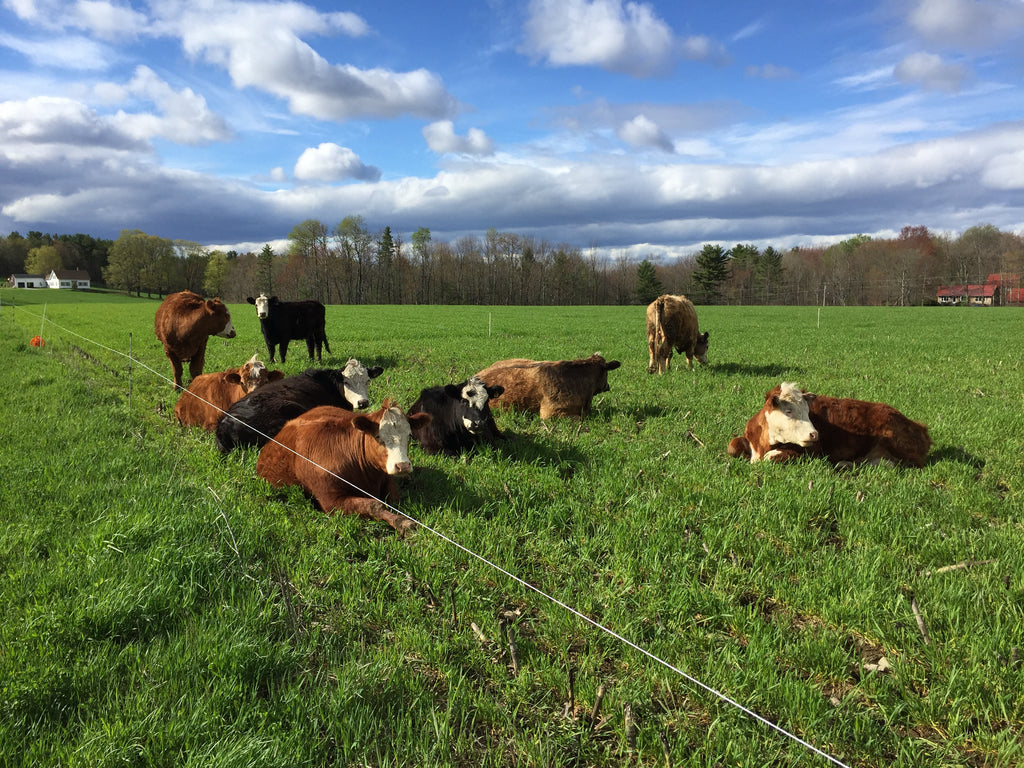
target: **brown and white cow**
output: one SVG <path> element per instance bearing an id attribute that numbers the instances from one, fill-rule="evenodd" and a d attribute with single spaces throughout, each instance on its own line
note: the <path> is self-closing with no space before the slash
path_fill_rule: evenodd
<path id="1" fill-rule="evenodd" d="M 910 419 L 889 404 L 818 395 L 799 390 L 793 384 L 782 384 L 793 407 L 784 410 L 777 407 L 773 393 L 781 391 L 779 386 L 768 393 L 764 407 L 748 422 L 744 435 L 733 439 L 729 446 L 729 454 L 735 457 L 746 457 L 753 461 L 761 460 L 784 461 L 804 455 L 821 456 L 838 465 L 888 462 L 899 465 L 923 467 L 932 442 L 927 427 Z M 804 403 L 802 407 L 795 401 L 797 392 Z M 808 434 L 807 421 L 813 429 Z"/>
<path id="2" fill-rule="evenodd" d="M 299 485 L 313 498 L 324 513 L 344 512 L 385 521 L 399 532 L 413 526 L 412 520 L 390 511 L 383 502 L 393 505 L 399 500 L 395 477 L 410 474 L 413 470 L 408 451 L 412 429 L 426 425 L 432 417 L 422 413 L 408 417 L 388 399 L 381 409 L 371 414 L 359 414 L 332 406 L 317 407 L 287 422 L 274 439 L 262 448 L 256 467 L 256 472 L 274 486 Z"/>
<path id="3" fill-rule="evenodd" d="M 188 361 L 190 375 L 193 379 L 202 374 L 208 338 L 212 335 L 233 339 L 236 334 L 229 311 L 219 298 L 207 300 L 188 290 L 168 295 L 157 309 L 154 322 L 156 336 L 163 345 L 165 353 L 172 366 L 175 390 L 182 387 L 183 362 Z"/>
<path id="4" fill-rule="evenodd" d="M 223 415 L 230 406 L 264 384 L 285 378 L 282 370 L 269 370 L 254 354 L 243 366 L 220 372 L 203 374 L 194 378 L 179 398 L 174 411 L 177 420 L 183 426 L 199 426 L 208 431 L 214 431 Z"/>
<path id="5" fill-rule="evenodd" d="M 587 358 L 568 361 L 537 361 L 525 359 L 512 359 L 500 361 L 481 371 L 476 375 L 490 388 L 502 387 L 504 391 L 490 401 L 492 405 L 536 413 L 543 419 L 562 416 L 581 417 L 589 414 L 593 397 L 599 393 L 609 391 L 607 372 L 621 367 L 619 361 L 607 361 L 598 353 Z"/>
<path id="6" fill-rule="evenodd" d="M 709 332 L 700 333 L 696 311 L 691 301 L 682 295 L 665 294 L 659 297 L 648 306 L 646 313 L 646 328 L 650 358 L 648 369 L 649 373 L 662 373 L 668 371 L 674 349 L 681 354 L 686 354 L 688 368 L 692 369 L 694 356 L 701 364 L 706 364 L 709 344 Z"/>

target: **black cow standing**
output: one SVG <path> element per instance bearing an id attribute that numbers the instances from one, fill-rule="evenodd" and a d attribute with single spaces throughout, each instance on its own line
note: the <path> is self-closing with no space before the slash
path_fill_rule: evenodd
<path id="1" fill-rule="evenodd" d="M 438 386 L 422 390 L 419 397 L 409 409 L 408 414 L 427 413 L 433 417 L 427 425 L 413 429 L 413 436 L 428 454 L 442 453 L 449 456 L 455 456 L 479 443 L 493 444 L 502 436 L 495 423 L 489 407 L 489 399 L 501 395 L 504 391 L 503 386 L 487 387 L 478 377 L 474 376 L 459 384 Z"/>
<path id="2" fill-rule="evenodd" d="M 300 374 L 266 384 L 231 405 L 219 422 L 216 431 L 216 445 L 223 454 L 243 446 L 262 446 L 277 434 L 286 422 L 317 406 L 335 406 L 349 411 L 366 408 L 369 404 L 368 389 L 369 380 L 382 374 L 383 370 L 379 365 L 368 369 L 357 360 L 351 358 L 344 369 L 310 369 Z"/>
<path id="3" fill-rule="evenodd" d="M 314 359 L 321 361 L 321 347 L 331 354 L 325 331 L 325 308 L 322 303 L 312 300 L 289 302 L 282 302 L 275 296 L 268 298 L 262 293 L 258 298 L 248 297 L 247 302 L 255 306 L 269 354 L 270 362 L 275 362 L 275 346 L 279 346 L 281 363 L 285 362 L 289 341 L 295 339 L 305 339 L 310 361 Z"/>

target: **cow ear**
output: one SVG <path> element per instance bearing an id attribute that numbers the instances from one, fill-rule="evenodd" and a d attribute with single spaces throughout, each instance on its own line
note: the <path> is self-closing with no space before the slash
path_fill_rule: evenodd
<path id="1" fill-rule="evenodd" d="M 250 296 L 251 297 L 247 297 L 246 302 L 255 305 L 255 300 L 254 298 Z"/>
<path id="2" fill-rule="evenodd" d="M 803 393 L 803 397 L 806 402 L 809 403 L 813 402 L 817 397 L 816 393 L 805 392 Z"/>
<path id="3" fill-rule="evenodd" d="M 372 379 L 380 376 L 383 372 L 383 368 L 380 366 L 374 366 L 367 369 L 368 377 Z"/>
<path id="4" fill-rule="evenodd" d="M 280 370 L 275 370 L 268 372 L 268 382 L 277 381 L 284 378 L 285 376 L 284 372 Z"/>
<path id="5" fill-rule="evenodd" d="M 493 386 L 484 386 L 490 399 L 497 398 L 505 392 L 505 388 L 501 385 L 497 385 Z"/>
<path id="6" fill-rule="evenodd" d="M 375 438 L 379 435 L 379 423 L 371 419 L 364 415 L 358 415 L 352 421 L 354 428 Z"/>
<path id="7" fill-rule="evenodd" d="M 621 362 L 616 360 L 606 362 L 605 366 L 605 370 L 610 371 L 618 368 L 621 366 Z"/>
<path id="8" fill-rule="evenodd" d="M 447 397 L 451 399 L 458 399 L 461 397 L 461 393 L 462 389 L 454 384 L 449 384 L 444 386 L 444 391 Z"/>
<path id="9" fill-rule="evenodd" d="M 235 371 L 232 371 L 225 374 L 225 379 L 228 383 L 235 384 L 241 384 L 242 382 L 241 376 Z"/>
<path id="10" fill-rule="evenodd" d="M 422 412 L 407 416 L 407 418 L 411 429 L 415 430 L 424 428 L 429 425 L 432 420 L 431 414 Z"/>
<path id="11" fill-rule="evenodd" d="M 710 332 L 706 331 L 703 333 L 703 337 L 704 341 L 708 341 L 709 337 L 709 333 Z"/>

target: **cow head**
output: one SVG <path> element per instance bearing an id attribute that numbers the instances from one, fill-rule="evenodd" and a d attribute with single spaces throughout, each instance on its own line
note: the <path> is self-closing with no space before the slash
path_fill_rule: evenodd
<path id="1" fill-rule="evenodd" d="M 621 366 L 621 362 L 616 360 L 610 361 L 606 361 L 599 353 L 595 353 L 585 361 L 596 365 L 598 372 L 595 390 L 595 394 L 610 391 L 607 375 L 608 371 L 616 369 Z"/>
<path id="2" fill-rule="evenodd" d="M 386 471 L 388 475 L 399 476 L 411 474 L 413 468 L 408 451 L 413 428 L 425 427 L 431 420 L 430 414 L 420 413 L 408 418 L 391 400 L 386 400 L 380 412 L 371 416 L 357 416 L 353 422 L 355 428 L 374 438 L 386 451 Z"/>
<path id="3" fill-rule="evenodd" d="M 458 412 L 461 417 L 463 425 L 467 431 L 474 435 L 482 433 L 486 428 L 490 418 L 489 400 L 504 393 L 504 387 L 500 385 L 489 387 L 478 376 L 473 376 L 461 385 L 446 385 L 445 390 L 446 396 L 459 404 Z"/>
<path id="4" fill-rule="evenodd" d="M 693 356 L 702 364 L 707 364 L 707 354 L 709 346 L 709 332 L 706 331 L 702 334 L 698 334 L 697 338 L 694 345 Z"/>
<path id="5" fill-rule="evenodd" d="M 265 364 L 257 359 L 255 353 L 238 371 L 241 386 L 247 394 L 267 383 L 278 380 L 284 377 L 284 373 L 279 370 L 270 371 Z"/>
<path id="6" fill-rule="evenodd" d="M 356 409 L 362 409 L 369 406 L 368 390 L 369 380 L 378 376 L 383 372 L 383 367 L 375 366 L 368 369 L 355 359 L 350 359 L 342 371 L 344 395 L 345 399 Z"/>
<path id="7" fill-rule="evenodd" d="M 227 338 L 235 338 L 236 333 L 230 317 L 230 312 L 219 298 L 206 300 L 206 311 L 211 315 L 222 317 L 226 320 L 224 327 L 219 331 L 214 334 L 217 336 Z"/>
<path id="8" fill-rule="evenodd" d="M 247 302 L 254 305 L 256 308 L 258 319 L 268 319 L 270 312 L 270 307 L 271 303 L 276 301 L 276 297 L 268 298 L 265 294 L 261 293 L 257 298 L 248 297 Z"/>
<path id="9" fill-rule="evenodd" d="M 766 393 L 765 412 L 765 421 L 767 425 L 770 446 L 789 444 L 805 447 L 812 445 L 818 441 L 818 433 L 809 417 L 809 404 L 803 393 L 796 384 L 784 382 Z"/>

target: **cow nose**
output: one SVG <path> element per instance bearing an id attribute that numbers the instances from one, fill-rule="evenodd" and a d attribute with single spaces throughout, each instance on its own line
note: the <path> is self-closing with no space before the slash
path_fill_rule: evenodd
<path id="1" fill-rule="evenodd" d="M 816 431 L 811 431 L 809 434 L 809 440 L 812 442 L 817 442 L 819 438 L 818 432 Z"/>
<path id="2" fill-rule="evenodd" d="M 363 398 L 359 399 L 356 405 L 356 408 L 361 409 L 368 407 L 369 403 L 368 399 Z"/>
<path id="3" fill-rule="evenodd" d="M 404 462 L 399 462 L 395 464 L 394 469 L 394 475 L 407 475 L 412 473 L 412 466 L 411 462 L 408 461 Z"/>

